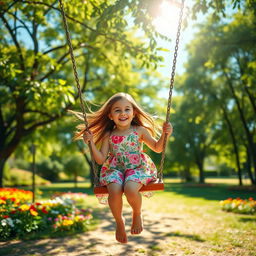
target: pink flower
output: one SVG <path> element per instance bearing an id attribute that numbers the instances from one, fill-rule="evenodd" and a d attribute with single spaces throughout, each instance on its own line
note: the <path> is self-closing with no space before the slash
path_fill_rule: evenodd
<path id="1" fill-rule="evenodd" d="M 135 171 L 131 169 L 129 169 L 125 172 L 127 173 L 127 177 L 135 174 Z"/>
<path id="2" fill-rule="evenodd" d="M 115 157 L 113 157 L 111 161 L 110 160 L 111 166 L 116 166 L 117 164 L 117 158 Z"/>
<path id="3" fill-rule="evenodd" d="M 124 138 L 123 136 L 112 136 L 112 141 L 114 144 L 118 144 L 122 142 Z"/>
<path id="4" fill-rule="evenodd" d="M 129 158 L 130 162 L 130 163 L 134 164 L 138 164 L 140 159 L 138 155 L 136 154 L 132 154 L 132 156 L 131 154 Z"/>
<path id="5" fill-rule="evenodd" d="M 142 161 L 146 161 L 146 158 L 144 154 L 141 154 Z"/>

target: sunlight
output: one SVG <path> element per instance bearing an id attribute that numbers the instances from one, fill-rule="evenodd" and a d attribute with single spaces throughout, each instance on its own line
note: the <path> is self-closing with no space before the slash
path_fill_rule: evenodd
<path id="1" fill-rule="evenodd" d="M 171 37 L 176 34 L 179 19 L 180 9 L 180 4 L 174 1 L 170 1 L 164 0 L 161 4 L 159 9 L 159 13 L 155 19 L 154 18 L 153 24 L 158 32 L 164 35 L 164 36 Z"/>

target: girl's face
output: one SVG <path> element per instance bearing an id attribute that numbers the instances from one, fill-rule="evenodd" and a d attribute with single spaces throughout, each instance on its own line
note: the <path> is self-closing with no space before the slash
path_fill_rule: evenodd
<path id="1" fill-rule="evenodd" d="M 135 115 L 132 104 L 126 99 L 124 97 L 113 104 L 110 111 L 109 118 L 114 121 L 115 124 L 118 129 L 129 129 L 134 116 L 136 116 Z"/>

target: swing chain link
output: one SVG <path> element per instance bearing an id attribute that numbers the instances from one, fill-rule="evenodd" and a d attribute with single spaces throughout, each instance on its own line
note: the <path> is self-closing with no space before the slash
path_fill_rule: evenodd
<path id="1" fill-rule="evenodd" d="M 73 48 L 72 44 L 69 30 L 64 9 L 64 6 L 62 0 L 59 0 L 59 3 L 62 15 L 64 27 L 66 35 L 67 42 L 69 47 L 69 51 L 72 63 L 74 75 L 78 92 L 79 97 L 80 101 L 80 105 L 81 107 L 85 125 L 86 132 L 87 131 L 89 130 L 88 125 L 84 102 L 82 96 L 81 88 L 78 75 L 75 57 L 74 56 Z M 99 186 L 99 180 L 97 172 L 97 167 L 95 162 L 93 158 L 92 148 L 90 143 L 88 144 L 89 148 L 91 157 L 91 162 L 94 175 L 94 184 L 95 186 Z"/>
<path id="2" fill-rule="evenodd" d="M 180 11 L 179 20 L 176 38 L 174 54 L 173 61 L 171 76 L 169 89 L 169 93 L 167 109 L 166 114 L 166 122 L 168 123 L 170 120 L 170 111 L 172 103 L 172 95 L 174 84 L 175 73 L 177 60 L 179 44 L 180 35 L 182 22 L 183 16 L 184 4 L 185 0 L 182 0 Z M 163 180 L 163 170 L 165 155 L 167 140 L 167 134 L 164 135 L 163 149 L 161 159 L 160 166 L 158 174 L 158 178 L 159 182 L 162 182 Z"/>

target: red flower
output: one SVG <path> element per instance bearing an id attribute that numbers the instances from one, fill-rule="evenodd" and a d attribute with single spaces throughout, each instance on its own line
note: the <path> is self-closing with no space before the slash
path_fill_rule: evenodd
<path id="1" fill-rule="evenodd" d="M 123 136 L 112 136 L 112 141 L 114 144 L 118 144 L 122 142 L 124 138 Z"/>
<path id="2" fill-rule="evenodd" d="M 48 214 L 48 212 L 44 206 L 42 209 L 42 211 L 43 213 Z"/>
<path id="3" fill-rule="evenodd" d="M 9 215 L 4 215 L 3 218 L 6 219 L 10 217 Z"/>
<path id="4" fill-rule="evenodd" d="M 32 210 L 36 211 L 36 209 L 34 205 L 31 205 L 29 209 Z"/>

